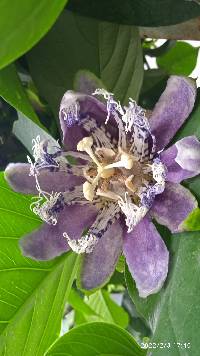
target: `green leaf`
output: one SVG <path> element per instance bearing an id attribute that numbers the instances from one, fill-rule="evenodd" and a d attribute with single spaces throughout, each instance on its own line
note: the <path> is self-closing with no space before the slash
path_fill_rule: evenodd
<path id="1" fill-rule="evenodd" d="M 108 90 L 114 92 L 118 99 L 127 102 L 129 96 L 137 100 L 142 83 L 143 75 L 143 63 L 140 39 L 137 28 L 129 26 L 122 26 L 115 24 L 101 22 L 76 15 L 64 10 L 56 24 L 44 39 L 30 51 L 27 57 L 31 73 L 35 83 L 38 88 L 41 95 L 45 98 L 57 117 L 60 100 L 66 90 L 73 88 L 75 76 L 79 70 L 84 69 L 94 73 L 101 80 Z"/>
<path id="2" fill-rule="evenodd" d="M 1 16 L 0 27 L 0 68 L 4 67 L 29 50 L 32 46 L 38 42 L 41 38 L 51 27 L 67 2 L 66 0 L 59 0 L 50 2 L 47 0 L 40 0 L 39 2 L 35 2 L 35 0 L 21 0 L 19 4 L 18 0 L 13 0 L 12 5 L 6 1 L 0 1 L 0 12 Z"/>
<path id="3" fill-rule="evenodd" d="M 113 323 L 125 328 L 128 326 L 129 319 L 128 315 L 125 310 L 114 302 L 111 298 L 109 294 L 106 290 L 99 290 L 90 296 L 83 299 L 78 295 L 78 293 L 72 290 L 68 299 L 69 304 L 73 307 L 76 312 L 78 312 L 78 319 L 76 318 L 77 325 L 85 322 L 100 321 L 104 322 Z"/>
<path id="4" fill-rule="evenodd" d="M 50 349 L 47 353 L 47 356 L 55 356 L 60 354 L 68 356 L 95 356 L 99 355 L 132 356 L 141 356 L 146 354 L 133 339 L 130 334 L 121 328 L 115 325 L 106 323 L 89 323 L 75 328 L 70 331 L 58 340 Z"/>
<path id="5" fill-rule="evenodd" d="M 200 244 L 200 233 L 194 232 L 192 233 L 185 233 L 173 238 L 179 240 L 174 242 L 175 246 L 177 243 L 173 264 L 171 271 L 171 277 L 169 280 L 162 303 L 162 307 L 155 331 L 154 336 L 152 341 L 157 343 L 162 342 L 171 342 L 171 355 L 184 355 L 187 353 L 195 356 L 199 355 L 200 340 L 196 337 L 196 333 L 199 323 L 199 312 L 200 314 L 199 297 L 200 282 L 199 278 L 200 268 L 199 262 Z M 184 349 L 184 343 L 190 343 L 190 349 Z M 182 343 L 182 348 L 179 347 L 178 343 Z"/>
<path id="6" fill-rule="evenodd" d="M 1 70 L 0 71 L 0 94 L 4 99 L 6 101 L 17 110 L 19 111 L 39 125 L 42 126 L 39 120 L 39 119 L 33 109 L 26 93 L 19 78 L 14 64 L 13 64 Z"/>
<path id="7" fill-rule="evenodd" d="M 140 95 L 140 105 L 145 108 L 150 110 L 153 109 L 159 98 L 161 93 L 164 91 L 168 77 L 165 71 L 164 71 L 160 69 L 150 69 L 144 71 L 144 78 L 142 87 Z"/>
<path id="8" fill-rule="evenodd" d="M 162 293 L 162 291 L 159 293 L 150 296 L 146 298 L 140 298 L 137 290 L 135 282 L 132 277 L 127 265 L 126 264 L 125 271 L 125 278 L 128 291 L 129 294 L 134 303 L 136 308 L 138 312 L 147 322 L 150 328 L 153 330 L 154 324 L 156 320 L 155 316 L 159 314 L 160 307 L 159 303 L 161 299 Z M 154 315 L 155 310 L 157 310 L 157 314 Z"/>
<path id="9" fill-rule="evenodd" d="M 191 74 L 194 69 L 196 65 L 199 48 L 196 48 L 187 43 L 181 42 L 177 42 L 175 46 L 171 48 L 168 52 L 161 56 L 157 58 L 157 63 L 159 67 L 167 72 L 168 74 L 173 75 L 173 74 L 178 75 L 183 75 L 187 76 Z"/>
<path id="10" fill-rule="evenodd" d="M 85 0 L 84 2 L 81 0 L 69 0 L 68 8 L 83 15 L 97 18 L 103 20 L 130 25 L 151 26 L 165 26 L 182 22 L 198 16 L 200 15 L 200 8 L 194 1 L 172 0 L 131 0 L 100 0 L 102 1 L 94 0 Z"/>
<path id="11" fill-rule="evenodd" d="M 168 278 L 162 291 L 157 294 L 144 299 L 139 297 L 133 283 L 131 296 L 138 310 L 153 325 L 154 335 L 151 341 L 157 343 L 171 343 L 170 349 L 171 355 L 185 355 L 187 352 L 195 356 L 199 354 L 200 341 L 196 336 L 196 331 L 199 324 L 199 314 L 200 312 L 199 299 L 200 279 L 199 281 L 200 267 L 199 261 L 200 247 L 200 232 L 189 232 L 174 235 L 172 241 L 173 241 L 171 255 L 171 260 Z M 184 350 L 184 343 L 190 342 L 190 350 Z M 152 353 L 160 355 L 161 351 L 159 348 Z M 183 347 L 179 347 L 178 343 L 182 343 Z M 131 281 L 129 280 L 129 288 Z M 130 287 L 128 292 L 131 292 Z"/>
<path id="12" fill-rule="evenodd" d="M 88 316 L 96 314 L 94 310 L 87 304 L 85 302 L 78 293 L 73 289 L 72 288 L 68 297 L 67 301 L 72 307 L 75 311 L 78 311 Z"/>
<path id="13" fill-rule="evenodd" d="M 13 128 L 13 132 L 15 135 L 21 142 L 32 155 L 32 149 L 33 143 L 32 145 L 32 140 L 39 136 L 41 140 L 49 140 L 54 142 L 57 147 L 59 145 L 58 144 L 54 138 L 39 126 L 35 123 L 19 112 L 18 113 L 18 120 L 14 122 Z"/>
<path id="14" fill-rule="evenodd" d="M 184 230 L 189 231 L 200 231 L 200 209 L 198 208 L 197 208 L 192 211 L 184 222 L 182 226 Z"/>
<path id="15" fill-rule="evenodd" d="M 199 121 L 200 114 L 200 89 L 198 89 L 197 92 L 197 96 L 194 109 L 185 123 L 180 129 L 176 135 L 174 141 L 176 141 L 182 139 L 182 138 L 187 136 L 194 135 L 198 138 L 200 139 L 200 119 Z"/>
<path id="16" fill-rule="evenodd" d="M 31 198 L 11 191 L 1 175 L 0 176 L 0 210 L 1 214 L 0 231 L 0 272 L 1 276 L 0 281 L 0 329 L 1 335 L 0 354 L 7 356 L 23 355 L 30 356 L 35 355 L 42 356 L 47 349 L 59 334 L 65 301 L 70 290 L 76 271 L 78 260 L 77 255 L 69 253 L 49 262 L 41 262 L 29 259 L 22 256 L 18 246 L 18 241 L 20 237 L 39 227 L 41 222 L 29 209 Z"/>

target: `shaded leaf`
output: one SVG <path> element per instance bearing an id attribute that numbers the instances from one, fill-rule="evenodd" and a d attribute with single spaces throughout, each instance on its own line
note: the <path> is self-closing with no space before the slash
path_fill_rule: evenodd
<path id="1" fill-rule="evenodd" d="M 129 97 L 137 99 L 142 84 L 143 72 L 143 63 L 140 39 L 136 28 L 129 26 L 122 26 L 115 24 L 100 22 L 96 20 L 84 18 L 67 11 L 64 11 L 55 25 L 44 39 L 36 46 L 32 49 L 28 55 L 28 60 L 32 76 L 41 94 L 46 100 L 53 110 L 57 118 L 58 109 L 61 98 L 66 90 L 73 88 L 76 72 L 82 69 L 88 70 L 96 75 L 110 91 L 114 92 L 117 98 L 123 101 L 127 101 Z"/>
<path id="2" fill-rule="evenodd" d="M 0 94 L 4 99 L 6 101 L 17 110 L 19 111 L 28 117 L 36 123 L 41 126 L 42 126 L 39 120 L 39 119 L 34 111 L 26 93 L 19 78 L 15 67 L 14 64 L 13 64 L 1 70 L 0 71 Z"/>
<path id="3" fill-rule="evenodd" d="M 103 20 L 130 25 L 151 26 L 165 26 L 182 22 L 200 15 L 200 8 L 194 1 L 172 0 L 136 0 L 108 0 L 110 1 L 104 0 L 99 1 L 97 0 L 84 0 L 84 4 L 82 0 L 69 0 L 68 8 L 81 14 L 87 16 L 91 16 Z"/>

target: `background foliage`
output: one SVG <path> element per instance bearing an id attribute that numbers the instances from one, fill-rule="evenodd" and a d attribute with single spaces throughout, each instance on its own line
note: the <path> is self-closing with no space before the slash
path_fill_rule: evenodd
<path id="1" fill-rule="evenodd" d="M 163 289 L 158 293 L 145 299 L 139 297 L 133 280 L 122 257 L 108 285 L 88 297 L 84 296 L 76 287 L 75 281 L 79 258 L 71 252 L 48 262 L 37 262 L 22 256 L 18 247 L 18 239 L 42 223 L 29 209 L 31 197 L 15 193 L 8 187 L 3 176 L 3 170 L 9 162 L 26 161 L 26 153 L 31 150 L 31 139 L 36 136 L 47 137 L 50 133 L 56 140 L 61 139 L 58 124 L 58 106 L 63 93 L 68 89 L 84 91 L 84 80 L 90 93 L 97 87 L 104 87 L 115 93 L 116 97 L 125 104 L 130 96 L 148 110 L 153 108 L 171 74 L 190 75 L 197 62 L 198 49 L 185 42 L 167 40 L 162 46 L 152 39 L 140 40 L 138 26 L 164 26 L 181 22 L 200 15 L 200 7 L 196 2 L 183 0 L 134 0 L 117 1 L 77 0 L 49 2 L 45 0 L 37 2 L 30 0 L 19 2 L 15 0 L 12 5 L 4 1 L 0 5 L 0 102 L 0 215 L 0 355 L 9 356 L 78 355 L 145 355 L 147 350 L 141 347 L 148 343 L 150 354 L 165 355 L 167 351 L 172 355 L 199 355 L 200 342 L 198 336 L 199 322 L 200 256 L 200 210 L 196 210 L 185 223 L 190 232 L 172 235 L 162 226 L 157 227 L 169 249 L 171 257 L 170 273 Z M 200 138 L 200 107 L 198 94 L 195 107 L 189 119 L 177 134 L 177 139 L 194 134 Z M 200 176 L 184 182 L 200 201 Z M 152 69 L 149 58 L 154 58 L 157 67 Z M 154 346 L 163 344 L 165 348 Z"/>

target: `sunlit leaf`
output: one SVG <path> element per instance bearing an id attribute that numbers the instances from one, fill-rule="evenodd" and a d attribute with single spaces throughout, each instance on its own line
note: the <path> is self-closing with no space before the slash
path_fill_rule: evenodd
<path id="1" fill-rule="evenodd" d="M 66 90 L 74 88 L 74 81 L 77 71 L 83 69 L 88 70 L 96 75 L 101 80 L 108 90 L 114 92 L 117 98 L 127 103 L 129 97 L 137 99 L 142 84 L 143 74 L 143 63 L 140 39 L 137 28 L 130 26 L 125 26 L 97 21 L 76 15 L 67 11 L 64 11 L 55 25 L 45 38 L 36 46 L 32 49 L 28 55 L 28 60 L 32 76 L 42 96 L 45 98 L 57 117 L 60 100 Z"/>
<path id="2" fill-rule="evenodd" d="M 30 103 L 27 95 L 18 76 L 15 66 L 13 64 L 1 70 L 0 71 L 0 94 L 4 99 L 6 101 L 17 110 L 19 111 L 28 117 L 36 123 L 41 126 L 39 119 L 33 109 Z"/>
<path id="3" fill-rule="evenodd" d="M 2 68 L 13 61 L 31 48 L 50 28 L 53 24 L 68 0 L 59 0 L 55 1 L 41 0 L 39 2 L 35 2 L 35 0 L 23 0 L 19 1 L 15 0 L 11 2 L 5 1 L 0 1 L 0 12 L 1 16 L 0 27 L 0 68 Z"/>
<path id="4" fill-rule="evenodd" d="M 167 72 L 167 74 L 172 75 L 183 75 L 187 76 L 191 74 L 194 69 L 196 65 L 199 48 L 194 47 L 191 45 L 187 43 L 181 42 L 177 42 L 176 45 L 171 48 L 168 52 L 161 56 L 157 58 L 157 63 L 159 67 Z"/>
<path id="5" fill-rule="evenodd" d="M 25 234 L 39 227 L 41 222 L 29 209 L 31 198 L 11 191 L 5 182 L 1 172 L 0 179 L 0 212 L 1 216 L 0 225 L 0 276 L 0 331 L 1 333 L 0 354 L 7 356 L 23 356 L 42 355 L 56 338 L 59 334 L 65 301 L 69 292 L 76 272 L 77 264 L 77 255 L 69 253 L 49 262 L 39 262 L 23 257 L 19 249 L 18 242 L 19 238 Z"/>
<path id="6" fill-rule="evenodd" d="M 59 339 L 58 340 L 47 353 L 47 356 L 58 356 L 56 355 L 77 356 L 79 355 L 84 356 L 109 355 L 116 356 L 141 356 L 146 354 L 146 352 L 140 348 L 138 344 L 134 340 L 129 333 L 113 324 L 103 323 L 97 322 L 99 323 L 89 323 L 75 328 Z"/>

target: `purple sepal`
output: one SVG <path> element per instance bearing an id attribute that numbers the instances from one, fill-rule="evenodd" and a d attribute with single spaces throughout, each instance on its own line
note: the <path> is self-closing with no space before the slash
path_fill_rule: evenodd
<path id="1" fill-rule="evenodd" d="M 193 79 L 179 76 L 171 76 L 167 82 L 167 86 L 165 90 L 162 94 L 154 109 L 150 118 L 151 133 L 156 137 L 157 150 L 161 150 L 167 145 L 184 122 L 187 119 L 193 108 L 196 96 L 196 87 L 195 83 Z"/>
<path id="2" fill-rule="evenodd" d="M 122 250 L 122 229 L 121 225 L 119 221 L 114 222 L 98 242 L 93 251 L 89 254 L 85 254 L 83 257 L 83 261 L 79 272 L 78 283 L 81 289 L 87 290 L 91 290 L 101 286 L 105 284 L 109 279 L 114 271 L 117 262 Z"/>
<path id="3" fill-rule="evenodd" d="M 160 156 L 162 161 L 166 166 L 167 167 L 167 171 L 166 180 L 171 182 L 178 183 L 182 182 L 184 180 L 192 177 L 197 175 L 199 171 L 193 171 L 182 168 L 176 161 L 177 156 L 178 152 L 177 146 L 178 145 L 174 144 L 166 150 L 162 152 Z M 182 156 L 180 150 L 180 157 Z M 183 163 L 185 162 L 182 162 L 182 166 L 184 166 Z"/>
<path id="4" fill-rule="evenodd" d="M 8 183 L 14 191 L 23 193 L 28 194 L 39 194 L 36 188 L 36 184 L 34 176 L 29 176 L 30 170 L 30 164 L 22 163 L 10 163 L 7 167 L 5 171 L 5 178 Z M 41 169 L 39 174 L 38 179 L 41 189 L 47 192 L 51 193 L 52 191 L 57 192 L 62 192 L 66 191 L 75 185 L 79 185 L 83 182 L 83 178 L 71 175 L 66 172 L 62 171 L 53 171 L 53 172 L 48 169 Z"/>
<path id="5" fill-rule="evenodd" d="M 181 226 L 183 222 L 192 211 L 194 209 L 197 207 L 197 202 L 194 196 L 190 192 L 190 191 L 179 184 L 174 183 L 170 182 L 167 182 L 164 192 L 161 194 L 156 196 L 154 203 L 150 211 L 151 215 L 162 225 L 166 226 L 173 232 L 178 232 L 183 230 Z"/>
<path id="6" fill-rule="evenodd" d="M 75 205 L 73 206 L 66 206 L 58 215 L 58 221 L 56 225 L 52 225 L 46 224 L 42 225 L 42 227 L 21 239 L 20 241 L 20 245 L 22 252 L 26 257 L 30 257 L 37 260 L 48 260 L 60 255 L 65 252 L 69 250 L 67 239 L 63 236 L 63 232 L 67 232 L 69 236 L 73 239 L 79 239 L 85 228 L 89 228 L 95 219 L 98 212 L 96 208 L 92 206 L 85 210 L 85 206 Z"/>
<path id="7" fill-rule="evenodd" d="M 131 233 L 126 233 L 124 240 L 124 244 L 123 249 L 129 269 L 136 284 L 140 297 L 145 298 L 151 294 L 157 293 L 162 287 L 167 275 L 168 269 L 169 254 L 167 249 L 163 241 L 158 232 L 153 224 L 147 215 L 134 229 Z"/>

